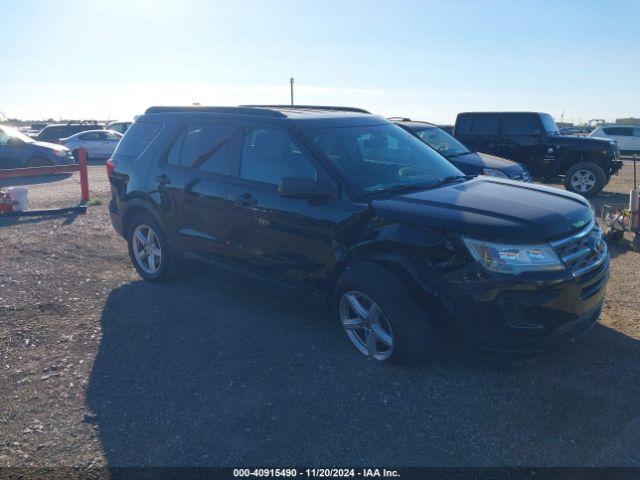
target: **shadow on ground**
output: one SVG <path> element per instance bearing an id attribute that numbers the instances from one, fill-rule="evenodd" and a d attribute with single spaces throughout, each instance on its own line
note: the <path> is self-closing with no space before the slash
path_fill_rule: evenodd
<path id="1" fill-rule="evenodd" d="M 6 216 L 0 215 L 0 228 L 21 225 L 36 223 L 58 219 L 65 219 L 62 225 L 68 225 L 73 223 L 81 214 L 77 212 L 53 213 L 49 213 L 51 214 L 32 216 Z"/>
<path id="2" fill-rule="evenodd" d="M 257 281 L 230 277 L 225 271 L 183 277 L 168 286 L 135 281 L 112 291 L 102 314 L 102 339 L 87 389 L 87 402 L 94 415 L 85 420 L 98 426 L 104 454 L 110 466 L 367 465 L 551 465 L 628 464 L 638 460 L 635 433 L 628 433 L 640 409 L 640 342 L 599 324 L 583 341 L 555 355 L 533 359 L 503 358 L 453 346 L 427 366 L 411 369 L 379 366 L 356 354 L 318 300 L 297 296 L 294 302 L 263 290 Z"/>

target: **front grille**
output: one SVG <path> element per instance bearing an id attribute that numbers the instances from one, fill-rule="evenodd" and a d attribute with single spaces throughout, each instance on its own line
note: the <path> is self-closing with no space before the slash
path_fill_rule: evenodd
<path id="1" fill-rule="evenodd" d="M 619 146 L 616 141 L 612 145 L 612 147 L 614 158 L 615 159 L 619 158 L 620 154 L 619 150 Z"/>
<path id="2" fill-rule="evenodd" d="M 602 231 L 596 222 L 592 220 L 589 225 L 577 233 L 569 237 L 552 242 L 551 245 L 565 265 L 572 273 L 576 277 L 583 275 L 602 264 L 605 260 L 607 255 L 607 245 L 603 238 Z"/>

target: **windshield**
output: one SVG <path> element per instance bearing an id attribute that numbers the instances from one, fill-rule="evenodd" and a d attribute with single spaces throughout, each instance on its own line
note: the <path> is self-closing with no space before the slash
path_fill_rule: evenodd
<path id="1" fill-rule="evenodd" d="M 26 143 L 32 143 L 35 141 L 15 128 L 11 127 L 2 126 L 1 129 L 4 133 L 10 137 L 19 138 L 17 139 L 21 140 Z"/>
<path id="2" fill-rule="evenodd" d="M 548 135 L 560 135 L 559 130 L 552 117 L 548 114 L 541 114 L 540 117 L 542 121 L 545 130 Z"/>
<path id="3" fill-rule="evenodd" d="M 392 124 L 317 129 L 308 129 L 304 131 L 305 136 L 319 147 L 332 163 L 364 193 L 374 193 L 406 187 L 408 188 L 422 186 L 426 188 L 437 186 L 443 179 L 454 176 L 463 176 L 460 171 L 434 150 L 400 127 Z"/>
<path id="4" fill-rule="evenodd" d="M 448 158 L 465 154 L 470 153 L 468 148 L 452 136 L 439 128 L 435 127 L 416 128 L 410 127 L 420 139 L 443 155 Z"/>

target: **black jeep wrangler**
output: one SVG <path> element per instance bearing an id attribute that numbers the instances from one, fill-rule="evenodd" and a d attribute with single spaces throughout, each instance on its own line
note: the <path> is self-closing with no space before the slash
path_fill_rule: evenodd
<path id="1" fill-rule="evenodd" d="M 513 160 L 524 164 L 533 176 L 540 179 L 552 180 L 563 177 L 566 189 L 589 198 L 598 194 L 608 182 L 611 175 L 618 172 L 623 164 L 619 159 L 619 151 L 616 143 L 610 140 L 581 137 L 563 136 L 550 115 L 545 113 L 525 112 L 468 112 L 458 114 L 453 135 L 473 150 Z"/>

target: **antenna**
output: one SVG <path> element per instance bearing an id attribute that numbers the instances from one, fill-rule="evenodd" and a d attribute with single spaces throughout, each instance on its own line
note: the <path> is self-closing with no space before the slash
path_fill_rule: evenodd
<path id="1" fill-rule="evenodd" d="M 290 79 L 290 98 L 291 104 L 293 107 L 294 103 L 294 79 L 292 76 Z"/>

